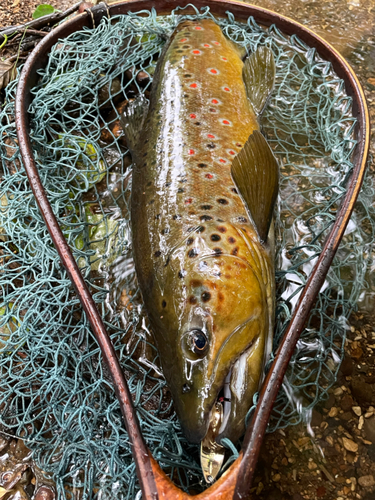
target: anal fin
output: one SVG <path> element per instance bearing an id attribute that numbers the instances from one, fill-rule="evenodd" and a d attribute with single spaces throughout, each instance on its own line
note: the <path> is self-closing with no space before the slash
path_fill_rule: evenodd
<path id="1" fill-rule="evenodd" d="M 261 46 L 245 60 L 243 70 L 243 79 L 248 97 L 252 104 L 254 110 L 257 115 L 261 113 L 266 104 L 274 85 L 275 73 L 275 64 L 273 54 L 270 48 Z"/>
<path id="2" fill-rule="evenodd" d="M 147 99 L 141 94 L 125 108 L 125 111 L 121 114 L 120 119 L 129 148 L 133 154 L 137 149 L 137 145 L 140 140 L 140 134 L 142 130 L 148 111 L 149 104 Z"/>
<path id="3" fill-rule="evenodd" d="M 279 176 L 279 171 L 277 162 L 266 140 L 258 130 L 255 130 L 249 137 L 241 151 L 237 154 L 232 163 L 231 170 L 233 179 L 238 189 L 246 204 L 257 230 L 259 236 L 262 242 L 266 242 L 273 215 L 273 211 L 278 192 Z"/>

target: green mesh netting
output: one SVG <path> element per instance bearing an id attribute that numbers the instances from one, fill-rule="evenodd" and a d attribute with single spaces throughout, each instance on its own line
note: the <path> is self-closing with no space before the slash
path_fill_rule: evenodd
<path id="1" fill-rule="evenodd" d="M 128 380 L 145 439 L 160 464 L 182 487 L 203 487 L 196 446 L 189 445 L 183 437 L 160 369 L 134 272 L 129 224 L 129 203 L 131 184 L 131 159 L 116 125 L 121 103 L 141 92 L 148 94 L 151 83 L 136 77 L 138 69 L 152 75 L 165 38 L 184 16 L 184 9 L 176 9 L 170 16 L 159 18 L 154 11 L 102 20 L 96 29 L 77 32 L 56 44 L 33 92 L 30 133 L 40 175 L 55 213 L 103 317 Z M 0 314 L 1 425 L 9 432 L 26 440 L 38 465 L 56 480 L 58 498 L 136 498 L 138 487 L 129 444 L 111 382 L 98 347 L 36 205 L 20 158 L 13 115 L 17 80 L 8 87 L 2 112 L 0 142 L 3 174 L 1 198 L 1 235 L 2 246 L 0 284 L 3 292 Z M 334 218 L 352 167 L 351 157 L 354 146 L 351 101 L 345 92 L 344 83 L 333 72 L 331 66 L 296 37 L 285 37 L 275 26 L 265 31 L 250 18 L 247 24 L 239 24 L 231 14 L 218 22 L 228 37 L 252 50 L 264 43 L 273 49 L 277 68 L 276 87 L 261 123 L 282 168 L 277 229 L 277 312 L 275 342 L 277 346 Z M 342 357 L 348 316 L 362 289 L 374 231 L 365 200 L 374 193 L 368 182 L 298 346 L 270 423 L 269 430 L 306 420 L 310 411 L 333 383 Z M 189 18 L 211 16 L 207 7 Z M 237 455 L 234 446 L 226 442 L 232 453 L 231 460 Z"/>

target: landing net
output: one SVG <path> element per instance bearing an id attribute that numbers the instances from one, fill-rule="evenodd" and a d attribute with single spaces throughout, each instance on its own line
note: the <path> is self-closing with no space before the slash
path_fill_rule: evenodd
<path id="1" fill-rule="evenodd" d="M 154 11 L 103 19 L 98 28 L 76 32 L 53 47 L 46 67 L 39 71 L 39 81 L 32 94 L 30 135 L 39 172 L 55 213 L 108 329 L 127 378 L 146 442 L 165 471 L 184 488 L 197 491 L 203 488 L 197 448 L 184 440 L 161 370 L 139 291 L 133 265 L 129 215 L 131 180 L 131 159 L 117 121 L 124 103 L 141 92 L 149 95 L 155 65 L 166 38 L 181 20 L 211 17 L 208 7 L 188 17 L 184 9 L 177 9 L 168 17 L 157 17 Z M 0 424 L 9 432 L 24 439 L 33 452 L 37 465 L 55 479 L 58 498 L 135 499 L 139 490 L 128 439 L 111 382 L 97 344 L 34 200 L 20 157 L 13 117 L 17 80 L 8 86 L 0 123 L 0 152 L 2 160 L 1 210 L 1 242 L 0 367 L 2 380 L 0 392 Z M 275 349 L 284 333 L 299 296 L 316 261 L 346 189 L 346 182 L 352 169 L 352 153 L 355 146 L 351 99 L 346 95 L 344 82 L 335 75 L 330 64 L 296 37 L 286 37 L 274 26 L 265 31 L 251 19 L 240 25 L 231 14 L 218 21 L 227 37 L 253 51 L 261 44 L 273 48 L 277 69 L 276 86 L 262 121 L 264 131 L 280 163 L 281 177 L 277 227 L 277 308 Z M 365 285 L 364 278 L 374 234 L 366 203 L 373 195 L 372 186 L 367 182 L 294 356 L 270 422 L 269 431 L 306 420 L 314 405 L 323 399 L 334 382 L 342 358 L 348 317 Z M 226 441 L 232 460 L 236 457 L 236 448 Z"/>

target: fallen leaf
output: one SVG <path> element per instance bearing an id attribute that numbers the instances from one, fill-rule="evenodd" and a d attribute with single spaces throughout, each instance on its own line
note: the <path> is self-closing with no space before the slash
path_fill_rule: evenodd
<path id="1" fill-rule="evenodd" d="M 6 60 L 4 61 L 0 61 L 0 90 L 8 85 L 8 83 L 15 79 L 16 73 L 16 69 L 15 62 L 11 62 Z"/>
<path id="2" fill-rule="evenodd" d="M 37 19 L 44 16 L 52 14 L 55 12 L 55 8 L 52 6 L 48 4 L 39 4 L 33 13 L 32 16 L 33 19 Z"/>

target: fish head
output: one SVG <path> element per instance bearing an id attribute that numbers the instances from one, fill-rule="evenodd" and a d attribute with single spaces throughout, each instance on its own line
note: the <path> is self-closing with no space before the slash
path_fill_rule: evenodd
<path id="1" fill-rule="evenodd" d="M 168 329 L 168 345 L 158 346 L 163 364 L 163 368 L 184 433 L 190 442 L 200 442 L 206 434 L 216 402 L 221 400 L 224 405 L 223 421 L 220 430 L 220 436 L 236 440 L 243 434 L 246 412 L 252 404 L 252 398 L 258 387 L 264 356 L 264 346 L 269 327 L 269 315 L 267 310 L 266 291 L 258 270 L 243 258 L 223 253 L 218 255 L 194 242 L 199 251 L 197 255 L 185 258 L 187 249 L 176 249 L 168 264 L 170 270 L 164 289 L 174 291 L 168 300 L 170 307 L 163 312 L 164 328 Z M 168 346 L 168 353 L 163 353 Z"/>

